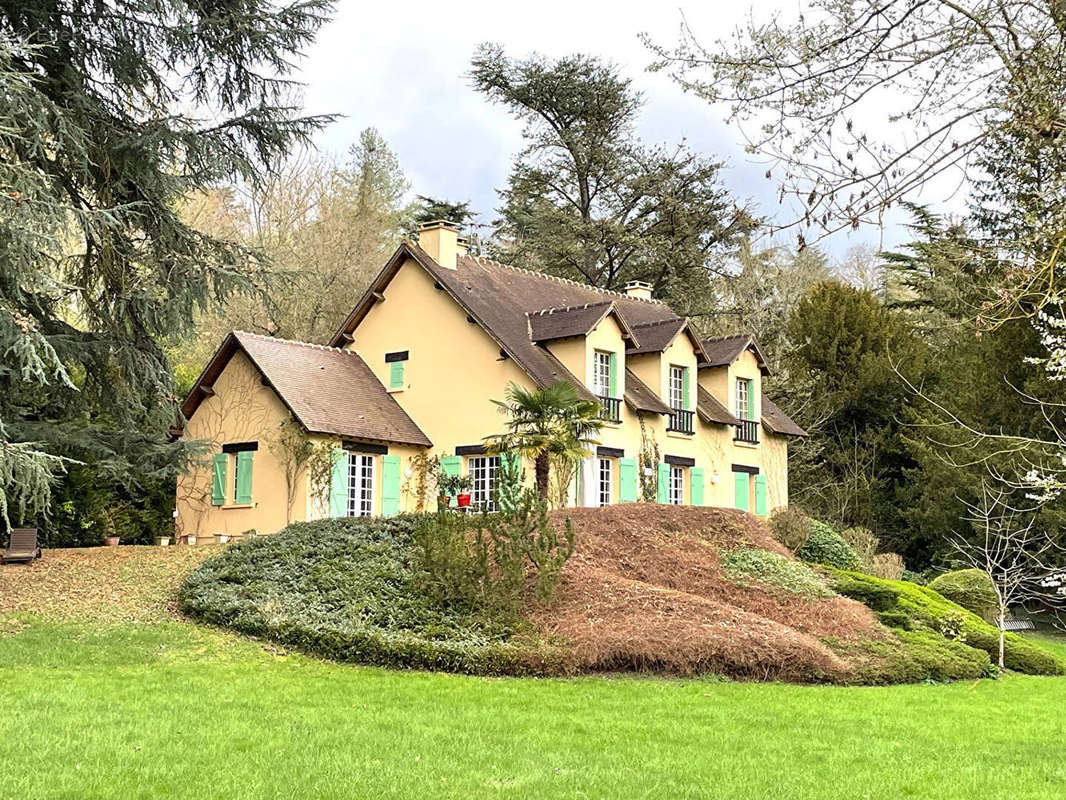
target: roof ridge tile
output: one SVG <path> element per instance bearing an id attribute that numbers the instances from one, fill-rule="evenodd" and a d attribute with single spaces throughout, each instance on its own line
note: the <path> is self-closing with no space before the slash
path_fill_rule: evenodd
<path id="1" fill-rule="evenodd" d="M 664 301 L 653 298 L 634 297 L 623 292 L 601 288 L 590 284 L 546 273 L 506 264 L 484 256 L 475 255 L 466 256 L 480 265 L 488 264 L 494 266 L 556 282 L 580 287 L 606 295 L 635 301 L 652 305 L 666 305 Z"/>
<path id="2" fill-rule="evenodd" d="M 234 333 L 251 337 L 257 339 L 285 344 L 293 345 L 326 351 L 343 353 L 349 355 L 358 355 L 353 351 L 321 344 L 281 338 L 242 330 L 233 330 Z"/>

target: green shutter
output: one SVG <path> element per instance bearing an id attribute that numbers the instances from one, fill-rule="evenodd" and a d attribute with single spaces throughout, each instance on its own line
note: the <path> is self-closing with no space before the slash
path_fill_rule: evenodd
<path id="1" fill-rule="evenodd" d="M 754 380 L 748 378 L 747 382 L 748 390 L 748 416 L 749 420 L 753 420 L 756 418 L 755 413 L 756 406 L 754 394 Z"/>
<path id="2" fill-rule="evenodd" d="M 237 481 L 235 502 L 239 504 L 248 504 L 252 502 L 252 487 L 253 451 L 241 451 L 236 454 Z"/>
<path id="3" fill-rule="evenodd" d="M 383 455 L 382 460 L 382 504 L 381 508 L 382 516 L 387 517 L 395 516 L 399 513 L 400 495 L 400 457 L 393 455 Z"/>
<path id="4" fill-rule="evenodd" d="M 683 397 L 682 408 L 685 410 L 691 410 L 690 391 L 690 371 L 688 367 L 682 368 L 683 384 Z"/>
<path id="5" fill-rule="evenodd" d="M 347 516 L 349 487 L 348 476 L 348 455 L 346 451 L 339 448 L 331 449 L 331 476 L 329 500 L 329 516 L 335 518 Z"/>
<path id="6" fill-rule="evenodd" d="M 765 516 L 767 512 L 767 490 L 766 475 L 760 475 L 755 476 L 755 513 L 760 516 Z"/>
<path id="7" fill-rule="evenodd" d="M 395 361 L 390 363 L 390 381 L 389 388 L 394 390 L 404 388 L 404 366 L 405 362 L 401 361 Z"/>
<path id="8" fill-rule="evenodd" d="M 460 474 L 462 460 L 460 456 L 447 456 L 440 459 L 441 470 L 444 474 L 456 476 Z M 449 502 L 449 506 L 453 507 L 457 506 L 457 500 L 453 495 Z"/>
<path id="9" fill-rule="evenodd" d="M 620 502 L 628 503 L 637 501 L 638 491 L 638 476 L 637 463 L 635 459 L 627 458 L 619 459 L 620 481 Z"/>
<path id="10" fill-rule="evenodd" d="M 749 495 L 749 475 L 745 472 L 734 472 L 735 492 L 735 506 L 737 509 L 747 511 L 749 505 L 748 501 Z"/>
<path id="11" fill-rule="evenodd" d="M 618 386 L 617 381 L 618 375 L 617 356 L 617 352 L 610 352 L 609 357 L 609 393 L 610 397 L 614 398 L 618 397 Z"/>
<path id="12" fill-rule="evenodd" d="M 224 505 L 226 496 L 226 483 L 228 455 L 225 453 L 218 453 L 213 455 L 213 466 L 211 496 L 212 496 L 212 505 L 216 506 L 220 506 Z"/>
<path id="13" fill-rule="evenodd" d="M 704 503 L 704 472 L 703 468 L 693 467 L 690 471 L 690 478 L 691 482 L 690 491 L 690 505 L 697 506 L 702 506 Z"/>
<path id="14" fill-rule="evenodd" d="M 663 463 L 658 464 L 657 483 L 657 503 L 669 503 L 669 497 L 670 465 Z"/>

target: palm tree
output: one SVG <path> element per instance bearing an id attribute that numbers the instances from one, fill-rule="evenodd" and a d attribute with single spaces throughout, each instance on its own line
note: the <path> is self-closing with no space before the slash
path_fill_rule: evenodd
<path id="1" fill-rule="evenodd" d="M 507 388 L 505 401 L 493 400 L 501 412 L 509 417 L 506 433 L 485 438 L 487 452 L 494 454 L 505 452 L 517 452 L 534 461 L 537 492 L 542 499 L 548 499 L 550 463 L 551 456 L 574 459 L 585 458 L 603 424 L 600 418 L 601 407 L 597 402 L 582 399 L 577 390 L 571 383 L 560 381 L 547 388 L 527 390 L 512 382 Z"/>

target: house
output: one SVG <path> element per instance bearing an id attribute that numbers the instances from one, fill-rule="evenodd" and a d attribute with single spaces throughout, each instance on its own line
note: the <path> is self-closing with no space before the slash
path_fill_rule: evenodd
<path id="1" fill-rule="evenodd" d="M 389 515 L 436 505 L 424 483 L 427 456 L 439 456 L 443 472 L 470 475 L 474 504 L 489 503 L 499 459 L 485 454 L 483 438 L 503 431 L 505 422 L 493 400 L 502 399 L 510 381 L 531 389 L 569 380 L 586 398 L 600 401 L 606 422 L 594 452 L 581 463 L 569 494 L 572 505 L 593 506 L 649 499 L 667 503 L 736 507 L 761 515 L 788 503 L 788 439 L 805 433 L 761 392 L 767 364 L 756 343 L 747 335 L 702 341 L 688 322 L 652 296 L 650 285 L 633 282 L 621 294 L 471 256 L 455 226 L 440 221 L 422 226 L 417 241 L 401 244 L 327 346 L 282 340 L 241 332 L 229 333 L 182 405 L 187 423 L 181 435 L 209 442 L 210 458 L 184 475 L 177 488 L 178 534 L 202 537 L 276 531 L 289 522 L 333 515 Z"/>

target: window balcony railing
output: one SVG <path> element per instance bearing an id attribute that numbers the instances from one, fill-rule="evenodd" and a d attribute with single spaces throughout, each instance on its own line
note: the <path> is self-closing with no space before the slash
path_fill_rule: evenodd
<path id="1" fill-rule="evenodd" d="M 672 409 L 668 419 L 667 430 L 689 434 L 694 433 L 694 412 L 689 410 L 677 409 Z"/>
<path id="2" fill-rule="evenodd" d="M 737 426 L 734 438 L 736 441 L 752 443 L 758 443 L 758 421 L 754 420 L 741 420 Z"/>
<path id="3" fill-rule="evenodd" d="M 600 415 L 600 419 L 610 422 L 617 423 L 621 423 L 621 400 L 618 398 L 614 398 L 607 396 L 596 396 L 601 408 Z"/>

